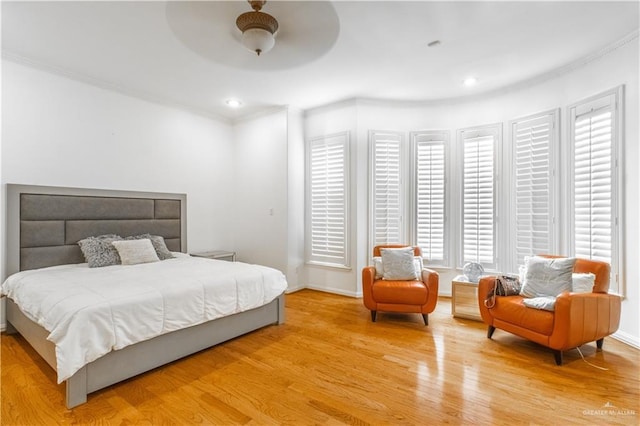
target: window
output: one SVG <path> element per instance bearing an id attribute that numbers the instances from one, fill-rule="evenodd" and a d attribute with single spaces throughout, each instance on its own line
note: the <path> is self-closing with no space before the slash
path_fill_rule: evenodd
<path id="1" fill-rule="evenodd" d="M 511 122 L 512 163 L 513 167 L 512 190 L 511 190 L 513 209 L 512 221 L 515 248 L 512 253 L 514 257 L 513 262 L 516 272 L 518 265 L 524 265 L 524 257 L 544 253 L 559 253 L 556 219 L 558 177 L 556 172 L 559 148 L 557 123 L 559 112 L 555 110 L 518 119 Z"/>
<path id="2" fill-rule="evenodd" d="M 619 264 L 618 251 L 619 225 L 618 210 L 618 188 L 619 172 L 617 156 L 619 141 L 618 131 L 622 118 L 619 108 L 622 95 L 622 87 L 569 107 L 571 157 L 572 161 L 572 191 L 571 202 L 573 241 L 573 254 L 577 257 L 583 257 L 607 262 L 611 264 L 612 271 L 611 290 L 617 292 L 622 292 L 618 285 Z"/>
<path id="3" fill-rule="evenodd" d="M 370 161 L 372 173 L 370 184 L 371 190 L 371 204 L 370 211 L 372 228 L 370 239 L 371 244 L 370 254 L 374 246 L 384 244 L 405 242 L 405 234 L 403 222 L 403 205 L 401 169 L 401 156 L 403 141 L 403 134 L 398 132 L 390 132 L 370 131 L 369 138 L 371 157 Z"/>
<path id="4" fill-rule="evenodd" d="M 426 131 L 411 133 L 414 187 L 413 192 L 414 197 L 413 204 L 414 208 L 413 233 L 414 243 L 421 247 L 425 261 L 432 265 L 447 265 L 448 261 L 447 255 L 446 210 L 446 201 L 448 197 L 446 193 L 446 153 L 449 142 L 449 132 L 443 131 Z"/>
<path id="5" fill-rule="evenodd" d="M 462 228 L 462 264 L 469 262 L 479 263 L 486 269 L 495 269 L 496 265 L 495 240 L 496 217 L 495 204 L 495 151 L 501 139 L 501 125 L 494 125 L 479 128 L 458 130 L 458 138 L 462 151 L 463 158 L 462 189 Z"/>
<path id="6" fill-rule="evenodd" d="M 344 267 L 349 267 L 348 254 L 348 148 L 349 134 L 345 132 L 340 134 L 325 136 L 310 140 L 308 144 L 307 169 L 308 176 L 307 183 L 307 249 L 307 262 Z"/>

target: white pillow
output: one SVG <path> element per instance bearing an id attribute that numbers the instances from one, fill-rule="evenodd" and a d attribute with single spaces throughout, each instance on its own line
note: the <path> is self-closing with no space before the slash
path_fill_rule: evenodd
<path id="1" fill-rule="evenodd" d="M 524 280 L 520 294 L 526 297 L 557 296 L 563 292 L 572 290 L 572 274 L 576 259 L 574 258 L 546 258 L 534 256 L 525 259 L 525 264 L 526 270 Z"/>
<path id="2" fill-rule="evenodd" d="M 524 305 L 528 307 L 542 310 L 553 311 L 555 310 L 556 297 L 550 296 L 545 296 L 541 297 L 529 298 L 522 299 Z"/>
<path id="3" fill-rule="evenodd" d="M 404 248 L 381 248 L 381 254 L 383 270 L 383 279 L 388 280 L 414 280 L 419 278 L 414 262 L 414 250 L 411 246 Z"/>
<path id="4" fill-rule="evenodd" d="M 384 271 L 382 261 L 382 257 L 377 256 L 373 258 L 374 266 L 376 271 L 375 274 L 375 279 L 383 279 Z M 420 279 L 423 267 L 423 260 L 421 256 L 414 256 L 414 267 L 419 280 Z"/>
<path id="5" fill-rule="evenodd" d="M 417 278 L 417 279 L 421 279 L 422 275 L 423 263 L 423 258 L 420 256 L 415 256 L 414 259 L 414 267 L 416 272 Z"/>
<path id="6" fill-rule="evenodd" d="M 381 279 L 383 275 L 384 272 L 382 262 L 382 258 L 378 256 L 377 256 L 373 258 L 373 259 L 376 272 L 375 273 L 375 279 Z"/>
<path id="7" fill-rule="evenodd" d="M 519 268 L 519 273 L 518 273 L 521 284 L 522 283 L 524 282 L 526 273 L 526 266 L 524 265 L 520 265 Z M 530 257 L 525 257 L 525 264 L 529 258 Z"/>
<path id="8" fill-rule="evenodd" d="M 595 275 L 592 273 L 573 273 L 572 276 L 572 292 L 577 293 L 590 293 L 593 291 L 593 287 L 595 283 Z"/>
<path id="9" fill-rule="evenodd" d="M 160 260 L 152 244 L 151 240 L 147 239 L 140 239 L 138 240 L 133 240 L 113 241 L 112 243 L 118 252 L 122 265 L 132 265 L 144 263 L 156 262 Z"/>
<path id="10" fill-rule="evenodd" d="M 169 259 L 174 257 L 167 247 L 164 238 L 161 236 L 155 235 L 151 235 L 147 233 L 139 235 L 126 237 L 125 240 L 130 240 L 149 239 L 151 242 L 157 255 L 160 260 L 164 260 Z"/>

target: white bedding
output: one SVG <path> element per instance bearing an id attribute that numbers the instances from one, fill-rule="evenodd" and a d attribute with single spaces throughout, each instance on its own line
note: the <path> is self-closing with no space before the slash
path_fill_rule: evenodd
<path id="1" fill-rule="evenodd" d="M 99 268 L 88 268 L 87 264 L 66 265 L 20 272 L 9 277 L 2 285 L 2 293 L 11 298 L 27 316 L 50 332 L 48 339 L 56 344 L 58 383 L 63 382 L 86 364 L 110 352 L 163 334 L 225 316 L 259 307 L 270 302 L 283 293 L 287 286 L 285 277 L 280 271 L 263 266 L 183 256 L 158 262 L 134 265 L 118 265 Z"/>

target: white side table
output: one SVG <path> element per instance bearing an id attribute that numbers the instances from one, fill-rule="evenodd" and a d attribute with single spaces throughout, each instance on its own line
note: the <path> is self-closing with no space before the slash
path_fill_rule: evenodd
<path id="1" fill-rule="evenodd" d="M 211 259 L 223 260 L 228 261 L 235 262 L 236 258 L 236 252 L 232 251 L 220 250 L 215 250 L 211 251 L 194 253 L 189 254 L 195 257 L 199 257 Z"/>
<path id="2" fill-rule="evenodd" d="M 474 283 L 463 281 L 452 280 L 452 313 L 453 317 L 482 321 L 478 306 L 478 283 Z"/>

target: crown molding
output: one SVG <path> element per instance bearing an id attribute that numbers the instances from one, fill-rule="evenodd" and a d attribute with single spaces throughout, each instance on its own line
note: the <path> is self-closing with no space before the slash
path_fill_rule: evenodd
<path id="1" fill-rule="evenodd" d="M 348 98 L 315 107 L 310 108 L 303 110 L 305 118 L 328 110 L 332 110 L 339 107 L 349 107 L 358 106 L 362 102 L 363 98 Z M 382 103 L 384 103 L 387 101 L 382 100 L 378 100 Z"/>
<path id="2" fill-rule="evenodd" d="M 170 99 L 152 94 L 148 92 L 139 90 L 113 83 L 84 74 L 69 70 L 61 67 L 55 66 L 21 55 L 9 50 L 2 49 L 2 59 L 60 76 L 69 79 L 127 96 L 172 108 L 179 109 L 184 111 L 228 124 L 233 124 L 230 119 L 200 108 L 196 108 Z"/>
<path id="3" fill-rule="evenodd" d="M 285 111 L 288 111 L 289 106 L 270 106 L 254 112 L 234 118 L 231 122 L 232 125 L 240 124 L 247 121 L 251 121 L 255 119 Z"/>
<path id="4" fill-rule="evenodd" d="M 505 87 L 487 92 L 484 95 L 500 94 L 531 87 L 575 71 L 603 58 L 632 42 L 636 41 L 640 35 L 640 30 L 636 29 L 627 35 L 592 53 L 562 66 L 531 78 Z"/>

